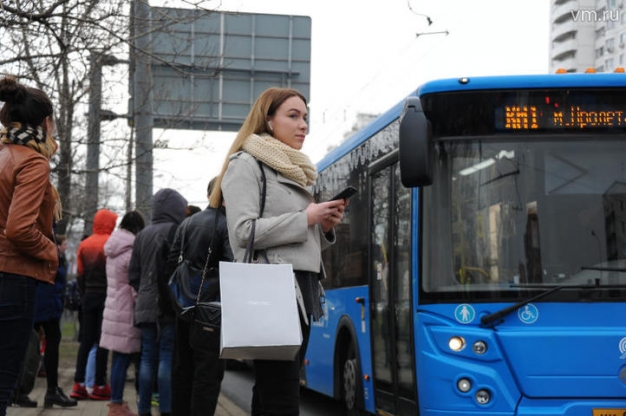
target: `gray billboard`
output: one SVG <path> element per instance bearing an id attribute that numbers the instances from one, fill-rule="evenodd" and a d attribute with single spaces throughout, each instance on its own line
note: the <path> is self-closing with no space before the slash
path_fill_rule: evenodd
<path id="1" fill-rule="evenodd" d="M 307 16 L 211 12 L 192 9 L 160 8 L 154 7 L 152 11 L 152 59 L 151 63 L 154 127 L 161 128 L 237 131 L 244 120 L 257 96 L 269 86 L 291 87 L 300 90 L 308 99 L 310 90 L 311 18 Z"/>

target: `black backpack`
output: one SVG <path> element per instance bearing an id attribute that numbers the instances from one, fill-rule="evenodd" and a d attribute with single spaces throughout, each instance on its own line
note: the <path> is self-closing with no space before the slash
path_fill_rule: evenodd
<path id="1" fill-rule="evenodd" d="M 82 302 L 81 297 L 81 293 L 79 285 L 77 280 L 73 279 L 66 284 L 64 295 L 64 306 L 66 310 L 73 311 L 77 311 L 81 309 Z"/>

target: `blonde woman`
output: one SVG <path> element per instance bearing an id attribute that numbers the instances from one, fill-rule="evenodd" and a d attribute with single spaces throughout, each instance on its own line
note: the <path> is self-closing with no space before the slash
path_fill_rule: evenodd
<path id="1" fill-rule="evenodd" d="M 252 415 L 299 415 L 299 372 L 306 350 L 310 331 L 309 322 L 320 318 L 322 314 L 320 298 L 319 280 L 324 277 L 321 262 L 321 250 L 335 241 L 334 227 L 341 221 L 347 200 L 316 203 L 310 190 L 317 177 L 316 168 L 301 150 L 308 130 L 308 112 L 306 98 L 297 90 L 282 88 L 269 88 L 258 97 L 231 147 L 210 200 L 211 206 L 218 207 L 224 200 L 231 247 L 236 261 L 242 261 L 250 234 L 252 223 L 256 219 L 254 250 L 263 252 L 262 258 L 272 263 L 292 264 L 303 297 L 306 310 L 301 312 L 303 343 L 299 354 L 294 361 L 255 360 L 255 384 L 253 390 Z M 261 209 L 262 171 L 266 179 L 266 197 L 262 216 Z"/>

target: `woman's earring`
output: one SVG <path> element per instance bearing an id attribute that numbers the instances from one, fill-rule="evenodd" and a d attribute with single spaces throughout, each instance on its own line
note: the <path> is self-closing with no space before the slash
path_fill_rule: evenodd
<path id="1" fill-rule="evenodd" d="M 273 127 L 271 122 L 268 122 L 268 126 L 270 131 L 273 132 Z"/>

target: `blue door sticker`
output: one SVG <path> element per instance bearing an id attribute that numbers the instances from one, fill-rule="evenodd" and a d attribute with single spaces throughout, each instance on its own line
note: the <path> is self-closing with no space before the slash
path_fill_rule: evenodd
<path id="1" fill-rule="evenodd" d="M 518 317 L 522 323 L 527 324 L 531 324 L 537 321 L 539 313 L 537 308 L 534 304 L 528 303 L 530 304 L 525 305 L 518 310 Z"/>
<path id="2" fill-rule="evenodd" d="M 454 314 L 456 319 L 459 323 L 466 324 L 471 323 L 475 319 L 476 315 L 475 309 L 471 305 L 467 304 L 461 304 L 456 307 Z"/>
<path id="3" fill-rule="evenodd" d="M 624 360 L 626 357 L 626 337 L 624 337 L 620 340 L 619 345 L 619 350 L 621 354 L 620 359 Z"/>

